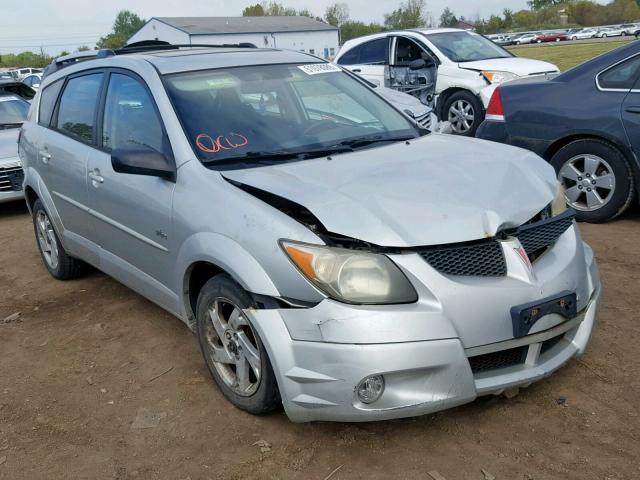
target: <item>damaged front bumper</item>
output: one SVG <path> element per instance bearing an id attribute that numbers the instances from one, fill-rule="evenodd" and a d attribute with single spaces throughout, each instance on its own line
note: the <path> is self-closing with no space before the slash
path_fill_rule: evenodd
<path id="1" fill-rule="evenodd" d="M 578 316 L 565 321 L 541 322 L 542 326 L 526 336 L 465 348 L 464 339 L 447 316 L 447 309 L 428 300 L 418 305 L 406 305 L 382 310 L 375 307 L 352 307 L 328 300 L 311 309 L 253 310 L 247 311 L 265 344 L 278 381 L 285 411 L 292 421 L 372 421 L 423 415 L 467 403 L 482 395 L 500 394 L 507 389 L 526 386 L 549 375 L 586 349 L 597 317 L 601 292 L 598 270 L 590 248 L 585 245 L 570 263 L 586 262 L 586 278 L 582 280 L 588 295 L 581 303 Z M 357 385 L 370 375 L 384 375 L 385 388 L 380 398 L 372 404 L 361 403 L 356 392 Z M 360 331 L 356 343 L 345 343 L 344 331 Z M 424 340 L 426 334 L 433 339 Z"/>

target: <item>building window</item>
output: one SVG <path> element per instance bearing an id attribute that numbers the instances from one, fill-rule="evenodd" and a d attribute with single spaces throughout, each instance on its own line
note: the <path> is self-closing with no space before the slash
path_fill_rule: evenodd
<path id="1" fill-rule="evenodd" d="M 315 53 L 315 49 L 310 49 L 309 52 L 310 54 L 314 55 Z"/>

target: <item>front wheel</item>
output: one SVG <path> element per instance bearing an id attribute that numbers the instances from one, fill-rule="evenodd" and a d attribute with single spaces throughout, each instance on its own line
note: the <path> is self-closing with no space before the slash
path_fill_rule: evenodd
<path id="1" fill-rule="evenodd" d="M 259 335 L 244 311 L 255 307 L 252 297 L 226 274 L 221 274 L 210 279 L 202 288 L 197 303 L 197 335 L 206 364 L 215 382 L 225 397 L 238 408 L 256 415 L 267 414 L 282 405 L 275 376 L 265 348 Z"/>
<path id="2" fill-rule="evenodd" d="M 444 107 L 444 119 L 450 122 L 452 127 L 453 133 L 457 135 L 473 137 L 484 118 L 484 110 L 480 101 L 475 95 L 467 91 L 458 91 L 450 96 L 447 100 Z"/>
<path id="3" fill-rule="evenodd" d="M 631 203 L 634 196 L 634 184 L 632 171 L 623 154 L 611 144 L 593 138 L 573 141 L 561 149 L 551 158 L 551 163 L 558 174 L 558 179 L 565 186 L 567 204 L 577 211 L 577 220 L 593 223 L 599 223 L 611 220 L 624 212 Z"/>

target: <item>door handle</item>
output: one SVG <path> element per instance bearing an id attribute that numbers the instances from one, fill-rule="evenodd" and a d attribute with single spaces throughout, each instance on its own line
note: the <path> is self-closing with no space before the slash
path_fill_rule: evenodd
<path id="1" fill-rule="evenodd" d="M 99 169 L 95 169 L 91 171 L 89 171 L 88 175 L 91 180 L 94 187 L 98 187 L 98 185 L 104 183 L 104 179 L 100 174 L 100 173 Z"/>
<path id="2" fill-rule="evenodd" d="M 626 108 L 626 112 L 636 114 L 640 114 L 640 106 L 631 106 Z"/>
<path id="3" fill-rule="evenodd" d="M 360 73 L 363 71 L 360 69 L 352 69 L 351 71 L 354 73 Z"/>
<path id="4" fill-rule="evenodd" d="M 51 154 L 45 149 L 46 150 L 40 150 L 39 153 L 41 160 L 43 163 L 48 164 L 51 158 Z"/>

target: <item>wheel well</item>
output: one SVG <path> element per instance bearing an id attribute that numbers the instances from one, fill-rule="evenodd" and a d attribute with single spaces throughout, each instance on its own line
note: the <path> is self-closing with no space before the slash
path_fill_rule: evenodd
<path id="1" fill-rule="evenodd" d="M 444 107 L 449 97 L 458 92 L 466 92 L 476 96 L 480 101 L 481 106 L 482 102 L 478 96 L 471 91 L 467 89 L 459 87 L 450 87 L 439 94 L 437 103 L 436 110 L 437 115 L 440 120 L 447 120 L 443 117 L 444 113 Z"/>
<path id="2" fill-rule="evenodd" d="M 195 328 L 196 313 L 198 297 L 202 288 L 208 280 L 214 276 L 225 272 L 223 269 L 209 262 L 196 262 L 188 268 L 185 276 L 184 285 L 185 304 L 187 307 L 187 313 L 189 325 L 192 329 Z"/>
<path id="3" fill-rule="evenodd" d="M 581 134 L 577 134 L 560 139 L 547 148 L 543 155 L 544 160 L 550 161 L 559 150 L 571 143 L 578 140 L 596 140 L 605 142 L 621 151 L 621 152 L 629 162 L 629 156 L 627 151 L 606 138 L 597 135 Z"/>
<path id="4" fill-rule="evenodd" d="M 29 186 L 27 186 L 25 190 L 25 197 L 30 210 L 32 210 L 34 204 L 39 197 L 38 196 L 35 191 Z"/>

